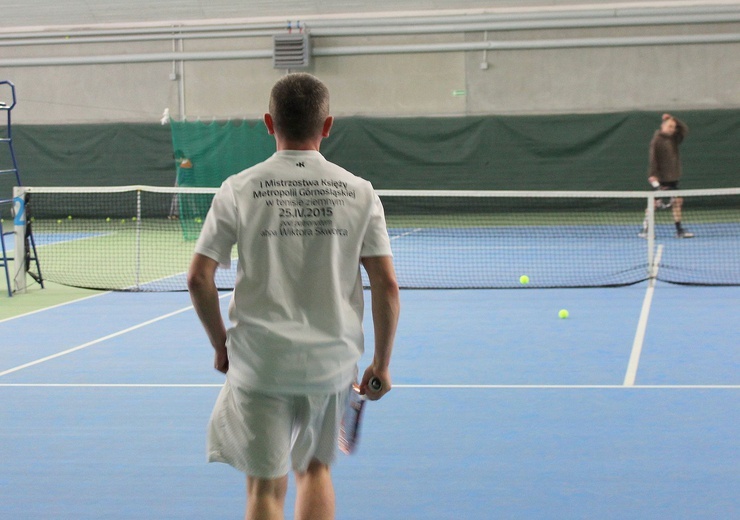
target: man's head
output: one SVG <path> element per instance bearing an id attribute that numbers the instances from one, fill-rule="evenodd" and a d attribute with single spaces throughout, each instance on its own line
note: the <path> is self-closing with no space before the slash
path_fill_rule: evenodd
<path id="1" fill-rule="evenodd" d="M 665 135 L 671 136 L 675 134 L 676 130 L 676 122 L 675 118 L 669 116 L 667 117 L 664 116 L 660 129 L 661 133 Z"/>
<path id="2" fill-rule="evenodd" d="M 275 132 L 281 137 L 292 142 L 303 142 L 319 137 L 324 133 L 326 120 L 329 116 L 329 92 L 326 86 L 319 80 L 311 75 L 303 73 L 295 73 L 283 77 L 273 86 L 270 97 L 269 110 Z"/>

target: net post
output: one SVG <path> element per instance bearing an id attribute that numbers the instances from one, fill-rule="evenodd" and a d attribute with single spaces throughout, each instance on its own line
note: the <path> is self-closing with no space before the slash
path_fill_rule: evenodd
<path id="1" fill-rule="evenodd" d="M 140 188 L 136 192 L 136 240 L 135 238 L 136 246 L 136 255 L 135 278 L 135 285 L 137 290 L 139 290 L 141 282 L 141 192 Z"/>
<path id="2" fill-rule="evenodd" d="M 655 264 L 655 192 L 648 193 L 646 213 L 647 223 L 647 247 L 648 269 L 648 276 L 650 280 L 655 279 L 657 267 Z"/>
<path id="3" fill-rule="evenodd" d="M 23 187 L 13 187 L 13 194 L 14 222 L 14 281 L 15 291 L 20 293 L 26 292 L 27 284 L 26 242 L 27 214 L 26 209 L 26 193 Z"/>

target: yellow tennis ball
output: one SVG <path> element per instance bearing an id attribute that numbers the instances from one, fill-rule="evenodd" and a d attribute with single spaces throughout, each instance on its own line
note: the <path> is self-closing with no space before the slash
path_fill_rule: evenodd
<path id="1" fill-rule="evenodd" d="M 569 316 L 569 311 L 565 309 L 561 309 L 558 314 L 559 318 L 564 319 L 568 318 Z"/>
<path id="2" fill-rule="evenodd" d="M 519 279 L 520 283 L 525 285 L 529 283 L 530 280 L 528 276 L 526 275 L 521 275 Z"/>
<path id="3" fill-rule="evenodd" d="M 112 220 L 110 219 L 112 218 L 108 217 L 106 218 L 106 222 L 110 222 Z"/>

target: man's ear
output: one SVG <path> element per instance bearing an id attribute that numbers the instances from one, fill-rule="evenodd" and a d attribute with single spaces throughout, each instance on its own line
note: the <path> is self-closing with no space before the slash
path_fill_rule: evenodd
<path id="1" fill-rule="evenodd" d="M 266 113 L 265 115 L 264 113 L 264 122 L 267 128 L 269 136 L 270 135 L 274 135 L 275 133 L 274 126 L 274 122 L 270 114 Z"/>
<path id="2" fill-rule="evenodd" d="M 325 137 L 329 137 L 330 133 L 334 120 L 333 116 L 328 116 L 325 121 L 322 130 L 322 137 L 327 138 Z"/>

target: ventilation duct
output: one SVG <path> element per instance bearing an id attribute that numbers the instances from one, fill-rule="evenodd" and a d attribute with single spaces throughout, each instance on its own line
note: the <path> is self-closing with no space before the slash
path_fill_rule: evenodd
<path id="1" fill-rule="evenodd" d="M 273 42 L 273 67 L 276 69 L 298 69 L 310 67 L 310 41 L 307 33 L 303 32 L 295 34 L 291 33 L 287 34 L 274 35 Z"/>

